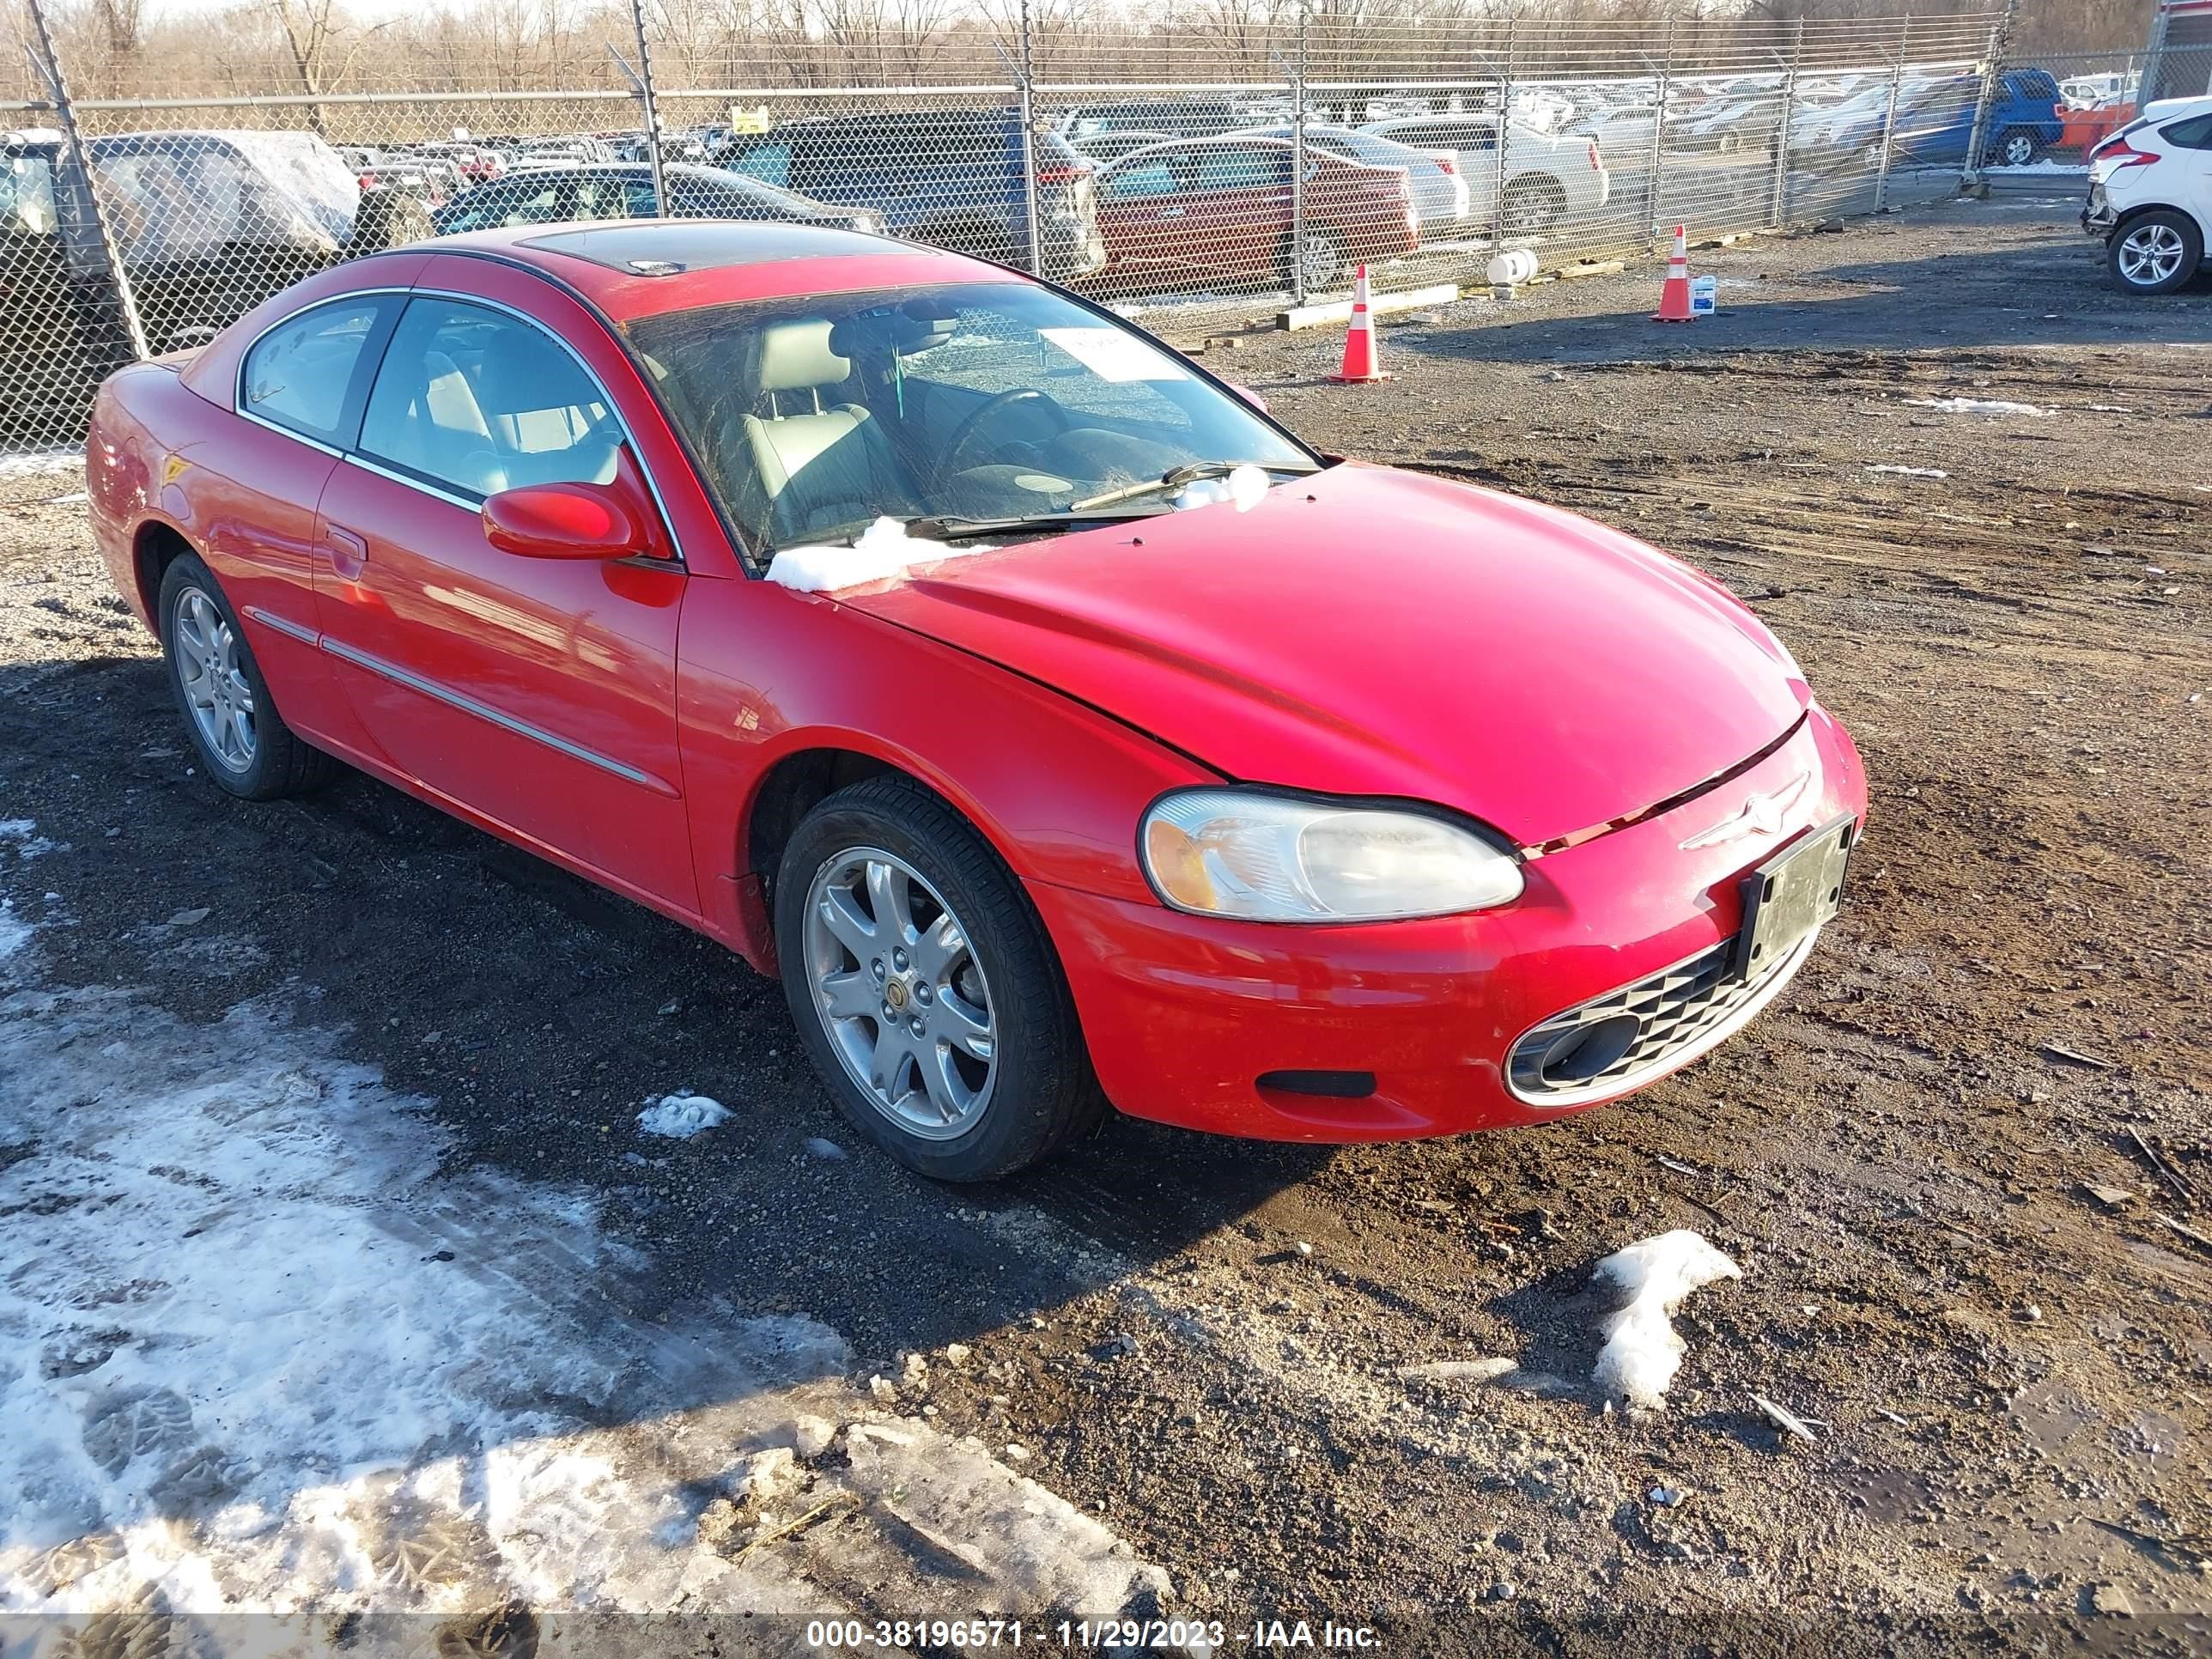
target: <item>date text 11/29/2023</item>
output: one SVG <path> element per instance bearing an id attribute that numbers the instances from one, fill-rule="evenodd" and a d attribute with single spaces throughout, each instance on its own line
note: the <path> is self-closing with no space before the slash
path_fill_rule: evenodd
<path id="1" fill-rule="evenodd" d="M 917 1647 L 966 1650 L 1050 1646 L 1069 1650 L 1154 1650 L 1218 1653 L 1231 1647 L 1261 1650 L 1324 1650 L 1371 1652 L 1381 1648 L 1379 1635 L 1370 1627 L 1302 1620 L 1260 1620 L 1233 1627 L 1218 1620 L 1063 1620 L 1042 1625 L 1015 1620 L 978 1618 L 969 1620 L 811 1620 L 806 1628 L 806 1644 L 819 1650 L 907 1650 Z"/>

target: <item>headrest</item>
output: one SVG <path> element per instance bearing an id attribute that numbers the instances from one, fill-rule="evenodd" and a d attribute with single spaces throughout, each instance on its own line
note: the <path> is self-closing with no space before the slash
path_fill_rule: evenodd
<path id="1" fill-rule="evenodd" d="M 760 332 L 759 391 L 769 392 L 841 385 L 850 374 L 850 360 L 832 351 L 830 343 L 831 324 L 826 319 L 808 319 L 767 325 Z"/>

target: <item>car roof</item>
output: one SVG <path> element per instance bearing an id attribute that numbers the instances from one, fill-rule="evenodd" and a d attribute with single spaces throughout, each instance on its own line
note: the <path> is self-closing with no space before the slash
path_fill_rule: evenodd
<path id="1" fill-rule="evenodd" d="M 580 293 L 617 320 L 706 305 L 956 282 L 1025 282 L 1019 274 L 985 262 L 891 238 L 821 226 L 770 221 L 635 219 L 502 228 L 465 233 L 418 246 L 418 252 L 486 256 L 530 267 Z"/>

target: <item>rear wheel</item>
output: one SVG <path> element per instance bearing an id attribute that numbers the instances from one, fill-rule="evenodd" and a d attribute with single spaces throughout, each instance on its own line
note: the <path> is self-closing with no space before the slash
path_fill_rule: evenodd
<path id="1" fill-rule="evenodd" d="M 2130 219 L 2116 230 L 2107 242 L 2107 270 L 2114 285 L 2124 292 L 2144 295 L 2163 295 L 2179 289 L 2193 276 L 2204 252 L 2202 231 L 2191 216 L 2172 210 L 2157 210 Z"/>
<path id="2" fill-rule="evenodd" d="M 975 830 L 939 799 L 908 779 L 880 775 L 831 794 L 805 816 L 784 851 L 777 878 L 776 936 L 781 976 L 802 1042 L 842 1112 L 860 1131 L 914 1170 L 940 1179 L 972 1182 L 1005 1176 L 1044 1157 L 1097 1121 L 1103 1108 L 1065 977 L 1042 926 L 1015 879 Z"/>
<path id="3" fill-rule="evenodd" d="M 1285 237 L 1279 259 L 1285 285 L 1294 285 L 1303 277 L 1303 291 L 1309 295 L 1336 286 L 1345 276 L 1347 258 L 1342 243 L 1334 232 L 1323 227 L 1309 227 L 1301 236 Z"/>
<path id="4" fill-rule="evenodd" d="M 2002 132 L 1990 149 L 1987 165 L 1999 167 L 2023 167 L 2030 165 L 2039 158 L 2044 149 L 2043 140 L 2031 130 L 2014 127 Z"/>
<path id="5" fill-rule="evenodd" d="M 1540 234 L 1555 228 L 1565 215 L 1566 206 L 1564 191 L 1555 180 L 1538 175 L 1527 175 L 1508 183 L 1504 197 L 1503 232 L 1507 238 Z"/>
<path id="6" fill-rule="evenodd" d="M 204 769 L 222 790 L 244 799 L 264 800 L 306 792 L 328 781 L 337 763 L 294 734 L 283 720 L 236 617 L 212 574 L 196 555 L 176 556 L 164 573 L 157 607 L 167 668 L 179 710 Z"/>

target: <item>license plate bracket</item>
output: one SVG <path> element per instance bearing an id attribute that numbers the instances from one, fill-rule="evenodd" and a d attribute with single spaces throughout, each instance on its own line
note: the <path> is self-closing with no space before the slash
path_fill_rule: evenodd
<path id="1" fill-rule="evenodd" d="M 1795 950 L 1812 933 L 1834 916 L 1839 908 L 1850 854 L 1855 838 L 1856 819 L 1845 814 L 1802 836 L 1744 877 L 1741 883 L 1743 920 L 1738 934 L 1735 972 L 1741 979 L 1761 976 Z"/>

